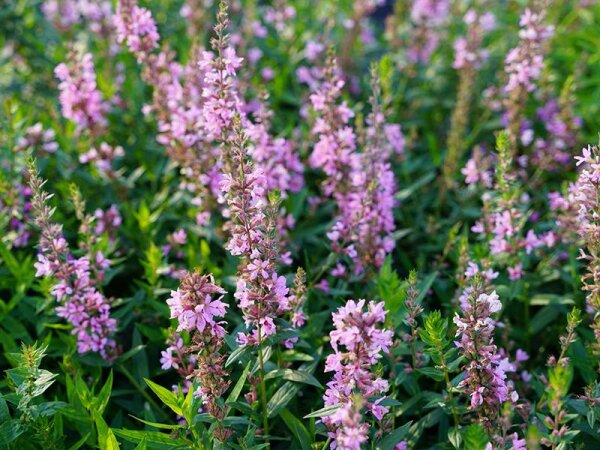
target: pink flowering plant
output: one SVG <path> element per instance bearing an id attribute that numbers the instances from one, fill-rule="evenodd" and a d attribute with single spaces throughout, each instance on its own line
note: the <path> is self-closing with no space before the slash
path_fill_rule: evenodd
<path id="1" fill-rule="evenodd" d="M 304 0 L 178 0 L 49 0 L 9 1 L 0 5 L 0 381 L 0 449 L 103 449 L 401 450 L 426 448 L 493 450 L 600 448 L 600 151 L 598 145 L 600 6 L 594 1 Z"/>

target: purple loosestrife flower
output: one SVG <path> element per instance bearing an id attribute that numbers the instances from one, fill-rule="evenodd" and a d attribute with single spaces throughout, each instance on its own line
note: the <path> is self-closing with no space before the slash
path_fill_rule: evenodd
<path id="1" fill-rule="evenodd" d="M 150 10 L 138 6 L 136 0 L 120 0 L 117 5 L 117 11 L 113 19 L 117 34 L 117 39 L 119 43 L 125 42 L 130 50 L 136 57 L 139 63 L 144 61 L 153 49 L 157 47 L 160 37 L 155 23 Z"/>
<path id="2" fill-rule="evenodd" d="M 97 87 L 95 71 L 91 53 L 85 53 L 80 59 L 74 51 L 68 54 L 68 62 L 59 64 L 55 69 L 55 75 L 60 80 L 59 87 L 60 93 L 59 97 L 63 116 L 75 122 L 78 132 L 87 131 L 95 135 L 101 133 L 106 125 L 106 114 L 110 106 L 102 98 L 101 94 Z"/>
<path id="3" fill-rule="evenodd" d="M 54 210 L 47 205 L 50 196 L 43 189 L 44 182 L 39 178 L 35 169 L 32 165 L 29 170 L 30 184 L 32 192 L 32 208 L 35 224 L 40 230 L 38 262 L 35 264 L 36 276 L 53 276 L 57 281 L 51 291 L 60 305 L 56 309 L 57 315 L 67 320 L 73 327 L 72 333 L 76 335 L 78 352 L 83 353 L 90 351 L 96 352 L 106 359 L 112 359 L 117 351 L 115 341 L 110 337 L 116 330 L 117 323 L 115 319 L 110 318 L 110 303 L 98 289 L 97 282 L 108 262 L 101 255 L 93 255 L 95 263 L 101 266 L 91 267 L 91 258 L 87 256 L 77 258 L 70 253 L 68 244 L 62 234 L 62 226 L 51 221 Z M 92 273 L 98 274 L 95 278 Z"/>
<path id="4" fill-rule="evenodd" d="M 55 133 L 53 129 L 44 129 L 41 123 L 37 123 L 25 130 L 25 136 L 20 138 L 17 143 L 17 151 L 23 151 L 30 147 L 36 148 L 39 147 L 46 153 L 53 153 L 57 151 L 59 146 L 55 139 Z"/>
<path id="5" fill-rule="evenodd" d="M 460 70 L 468 67 L 479 68 L 482 62 L 488 58 L 488 52 L 484 49 L 480 47 L 485 33 L 491 31 L 495 26 L 495 16 L 489 12 L 479 15 L 475 10 L 471 9 L 464 15 L 464 21 L 468 28 L 466 37 L 460 37 L 454 42 L 455 59 L 453 63 L 453 68 Z"/>
<path id="6" fill-rule="evenodd" d="M 337 105 L 344 83 L 336 74 L 335 61 L 331 55 L 326 68 L 325 80 L 310 98 L 317 116 L 312 130 L 318 140 L 309 159 L 310 166 L 323 169 L 326 176 L 323 186 L 324 196 L 332 196 L 337 202 L 336 222 L 327 235 L 334 251 L 349 258 L 352 263 L 352 272 L 356 275 L 362 275 L 367 269 L 380 267 L 385 257 L 395 246 L 392 234 L 395 229 L 393 212 L 396 184 L 389 160 L 392 153 L 403 150 L 403 137 L 399 125 L 388 125 L 384 123 L 384 116 L 379 104 L 380 88 L 374 75 L 373 82 L 372 112 L 368 116 L 364 152 L 356 151 L 356 137 L 349 121 L 354 114 L 344 103 Z M 345 274 L 347 266 L 339 262 L 332 274 L 337 277 Z"/>
<path id="7" fill-rule="evenodd" d="M 196 330 L 201 333 L 208 327 L 210 333 L 222 337 L 224 334 L 224 328 L 214 320 L 224 316 L 226 311 L 227 305 L 220 300 L 226 292 L 221 288 L 214 284 L 214 279 L 207 275 L 200 277 L 195 274 L 188 274 L 182 281 L 182 288 L 171 292 L 171 298 L 167 300 L 171 313 L 171 317 L 178 320 L 177 332 L 186 331 L 191 332 Z M 220 295 L 216 298 L 213 298 L 216 294 Z"/>
<path id="8" fill-rule="evenodd" d="M 107 37 L 109 37 L 111 32 L 112 2 L 107 0 L 45 0 L 42 4 L 41 8 L 47 20 L 51 22 L 58 30 L 67 31 L 75 25 L 83 22 L 91 32 Z"/>
<path id="9" fill-rule="evenodd" d="M 557 241 L 553 230 L 538 234 L 532 229 L 527 227 L 527 221 L 534 222 L 535 215 L 528 211 L 527 207 L 530 199 L 528 194 L 523 192 L 521 187 L 516 180 L 509 148 L 510 146 L 509 135 L 505 132 L 499 135 L 497 143 L 498 151 L 498 156 L 496 164 L 496 182 L 493 189 L 483 193 L 482 197 L 483 209 L 483 217 L 471 229 L 474 233 L 482 235 L 489 245 L 489 259 L 494 265 L 501 264 L 508 267 L 508 275 L 511 280 L 519 279 L 524 275 L 523 260 L 539 248 L 546 247 L 553 247 Z M 467 170 L 467 176 L 477 175 L 471 173 Z"/>
<path id="10" fill-rule="evenodd" d="M 112 146 L 103 141 L 98 148 L 94 147 L 87 152 L 80 155 L 78 160 L 82 164 L 88 164 L 93 163 L 99 172 L 105 175 L 109 178 L 113 179 L 117 177 L 116 173 L 112 168 L 112 162 L 117 158 L 124 157 L 124 149 L 120 146 Z"/>
<path id="11" fill-rule="evenodd" d="M 242 257 L 242 263 L 238 270 L 238 279 L 235 297 L 243 314 L 247 332 L 238 334 L 239 345 L 258 345 L 267 337 L 276 333 L 277 327 L 274 320 L 296 310 L 297 306 L 286 285 L 286 279 L 277 273 L 276 264 L 283 260 L 279 250 L 281 238 L 280 234 L 279 199 L 275 192 L 269 193 L 263 166 L 251 160 L 251 150 L 258 151 L 257 142 L 253 148 L 248 141 L 248 130 L 256 132 L 256 128 L 243 113 L 243 104 L 237 93 L 236 71 L 240 66 L 241 60 L 229 44 L 229 37 L 226 32 L 228 21 L 226 6 L 222 4 L 219 11 L 215 28 L 215 37 L 210 41 L 216 56 L 205 58 L 204 118 L 208 131 L 221 144 L 223 165 L 220 185 L 222 193 L 221 200 L 228 205 L 224 215 L 229 219 L 224 228 L 231 234 L 225 248 L 233 255 Z M 284 344 L 288 347 L 293 343 L 288 339 Z"/>
<path id="12" fill-rule="evenodd" d="M 349 122 L 354 115 L 353 111 L 343 102 L 338 105 L 345 82 L 337 75 L 336 63 L 334 57 L 330 55 L 325 70 L 324 80 L 310 96 L 310 100 L 317 117 L 311 131 L 317 140 L 309 159 L 310 167 L 322 169 L 327 177 L 323 184 L 323 191 L 326 196 L 333 196 L 340 206 L 344 199 L 352 171 L 360 171 L 360 158 L 356 152 L 356 136 Z"/>
<path id="13" fill-rule="evenodd" d="M 142 77 L 153 89 L 153 103 L 144 107 L 144 113 L 154 113 L 157 119 L 159 133 L 157 140 L 160 144 L 165 145 L 169 156 L 179 169 L 182 177 L 181 188 L 189 192 L 192 197 L 190 203 L 197 208 L 196 221 L 198 225 L 206 225 L 209 219 L 210 205 L 219 194 L 220 164 L 218 160 L 219 150 L 213 143 L 214 137 L 209 131 L 204 119 L 205 87 L 205 79 L 213 58 L 213 53 L 195 50 L 186 67 L 174 61 L 175 53 L 166 49 L 157 53 L 150 53 L 158 44 L 158 34 L 150 33 L 142 38 L 142 51 L 136 46 L 130 49 L 143 65 Z M 133 2 L 128 0 L 120 4 L 117 22 L 121 23 L 124 32 L 133 33 L 126 25 L 135 22 L 131 16 L 141 9 Z M 150 11 L 144 10 L 143 14 L 144 18 L 143 22 L 149 24 L 151 20 Z"/>
<path id="14" fill-rule="evenodd" d="M 278 190 L 283 198 L 287 198 L 288 193 L 300 191 L 304 185 L 303 172 L 304 168 L 298 154 L 294 150 L 292 142 L 282 138 L 273 138 L 269 132 L 272 113 L 265 105 L 266 99 L 260 103 L 256 116 L 256 122 L 248 125 L 248 136 L 251 142 L 249 152 L 255 164 L 263 173 L 266 184 L 265 189 L 269 191 Z"/>
<path id="15" fill-rule="evenodd" d="M 370 301 L 365 311 L 366 300 L 350 300 L 333 315 L 334 329 L 330 334 L 331 343 L 334 353 L 326 358 L 325 372 L 334 372 L 333 379 L 328 383 L 324 398 L 325 406 L 342 405 L 334 414 L 323 418 L 323 422 L 329 430 L 329 435 L 333 440 L 331 448 L 360 448 L 360 443 L 367 440 L 368 428 L 361 423 L 360 411 L 363 405 L 377 420 L 381 420 L 388 410 L 379 404 L 388 388 L 388 382 L 371 372 L 371 367 L 377 364 L 383 353 L 387 353 L 392 343 L 393 332 L 380 327 L 385 321 L 384 304 Z M 374 402 L 369 401 L 374 397 L 378 397 Z"/>
<path id="16" fill-rule="evenodd" d="M 544 63 L 545 43 L 552 35 L 555 28 L 543 24 L 544 12 L 533 12 L 526 8 L 520 19 L 519 44 L 508 53 L 505 62 L 505 71 L 508 77 L 508 81 L 503 90 L 505 95 L 504 107 L 506 112 L 504 118 L 513 143 L 521 135 L 523 126 L 522 112 L 529 93 L 534 92 L 535 84 L 541 75 Z"/>
<path id="17" fill-rule="evenodd" d="M 537 114 L 538 118 L 544 125 L 546 132 L 546 138 L 538 138 L 533 141 L 533 152 L 531 156 L 532 162 L 536 167 L 548 170 L 557 170 L 568 164 L 572 158 L 571 154 L 571 150 L 577 143 L 577 132 L 581 126 L 581 119 L 573 114 L 572 105 L 568 95 L 563 95 L 560 100 L 554 99 L 550 99 L 541 107 L 537 109 Z"/>
<path id="18" fill-rule="evenodd" d="M 187 357 L 188 361 L 196 361 L 196 369 L 187 377 L 196 379 L 199 386 L 196 393 L 200 397 L 207 412 L 216 419 L 218 424 L 214 435 L 223 442 L 231 435 L 231 430 L 226 429 L 221 423 L 226 414 L 224 407 L 218 401 L 227 390 L 230 384 L 225 366 L 225 355 L 221 352 L 224 342 L 225 330 L 222 326 L 225 322 L 218 320 L 224 317 L 228 305 L 220 301 L 226 291 L 216 284 L 212 275 L 201 275 L 197 273 L 186 273 L 177 291 L 171 291 L 171 298 L 167 300 L 171 313 L 171 317 L 178 320 L 177 332 L 187 331 L 191 338 L 190 347 L 185 347 L 181 338 L 176 335 L 171 346 L 163 352 L 161 361 L 164 368 L 174 367 L 184 374 L 189 368 L 185 363 Z"/>
<path id="19" fill-rule="evenodd" d="M 12 183 L 7 179 L 0 177 L 0 212 L 3 218 L 3 224 L 6 219 L 7 230 L 3 230 L 5 234 L 5 241 L 10 248 L 21 248 L 27 246 L 31 237 L 31 190 L 29 186 L 24 185 L 20 182 Z M 15 174 L 15 181 L 18 179 Z"/>
<path id="20" fill-rule="evenodd" d="M 280 257 L 277 232 L 278 202 L 265 203 L 263 173 L 255 168 L 248 156 L 247 139 L 237 118 L 234 128 L 233 134 L 224 148 L 225 169 L 221 185 L 223 195 L 227 203 L 230 220 L 226 225 L 231 237 L 225 247 L 233 256 L 242 256 L 242 263 L 238 270 L 238 278 L 235 296 L 239 303 L 248 332 L 238 334 L 238 342 L 242 345 L 252 344 L 257 345 L 267 337 L 276 333 L 275 319 L 292 310 L 285 277 L 278 275 L 275 266 Z"/>
<path id="21" fill-rule="evenodd" d="M 466 377 L 459 385 L 470 398 L 470 408 L 477 410 L 479 421 L 490 429 L 494 427 L 502 404 L 511 398 L 505 372 L 503 368 L 501 355 L 494 343 L 494 334 L 496 322 L 491 316 L 502 309 L 502 305 L 495 291 L 490 294 L 486 294 L 484 286 L 480 279 L 476 277 L 471 285 L 466 288 L 461 297 L 461 314 L 455 313 L 454 322 L 457 327 L 455 344 L 467 362 L 463 367 Z"/>
<path id="22" fill-rule="evenodd" d="M 425 64 L 429 62 L 431 56 L 438 46 L 440 38 L 441 31 L 450 11 L 450 2 L 447 0 L 414 0 L 411 9 L 410 14 L 413 25 L 413 30 L 410 45 L 407 51 L 407 58 L 412 63 L 418 63 Z"/>
<path id="23" fill-rule="evenodd" d="M 396 184 L 389 160 L 390 152 L 386 146 L 385 135 L 382 131 L 384 124 L 384 116 L 379 104 L 380 90 L 378 81 L 373 71 L 373 84 L 372 111 L 367 120 L 366 143 L 364 151 L 359 154 L 360 168 L 353 168 L 350 174 L 352 178 L 347 194 L 339 204 L 339 215 L 335 224 L 327 235 L 332 241 L 332 249 L 340 254 L 348 256 L 352 262 L 354 275 L 359 275 L 369 268 L 377 268 L 381 266 L 386 256 L 395 246 L 393 235 L 395 228 L 393 210 L 396 204 L 395 198 Z"/>
<path id="24" fill-rule="evenodd" d="M 588 310 L 592 317 L 592 326 L 596 340 L 593 347 L 596 353 L 600 354 L 600 220 L 598 214 L 600 210 L 600 150 L 595 146 L 588 146 L 582 150 L 581 156 L 576 156 L 577 164 L 580 168 L 579 176 L 572 190 L 574 205 L 577 209 L 577 219 L 579 235 L 583 242 L 584 247 L 580 249 L 580 259 L 586 262 L 586 272 L 582 278 L 583 290 L 587 292 L 586 298 Z"/>

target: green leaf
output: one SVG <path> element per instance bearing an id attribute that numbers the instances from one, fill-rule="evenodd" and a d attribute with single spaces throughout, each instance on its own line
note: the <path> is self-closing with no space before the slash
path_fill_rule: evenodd
<path id="1" fill-rule="evenodd" d="M 121 355 L 119 357 L 116 362 L 122 363 L 127 360 L 129 359 L 141 351 L 147 346 L 144 345 L 137 345 Z"/>
<path id="2" fill-rule="evenodd" d="M 98 443 L 100 450 L 119 450 L 119 444 L 112 430 L 108 427 L 101 414 L 94 412 L 94 415 L 96 426 L 98 433 Z"/>
<path id="3" fill-rule="evenodd" d="M 244 384 L 248 376 L 252 362 L 248 362 L 244 370 L 240 376 L 234 387 L 227 398 L 226 403 L 238 401 L 237 400 L 243 389 Z"/>
<path id="4" fill-rule="evenodd" d="M 464 438 L 464 450 L 484 450 L 489 442 L 489 438 L 485 432 L 482 426 L 478 424 L 472 424 L 464 429 L 463 440 Z"/>
<path id="5" fill-rule="evenodd" d="M 307 384 L 320 388 L 323 387 L 316 378 L 312 375 L 308 373 L 296 370 L 290 369 L 277 369 L 268 373 L 265 377 L 266 380 L 281 377 L 285 380 L 290 381 Z"/>
<path id="6" fill-rule="evenodd" d="M 77 450 L 83 446 L 91 435 L 91 433 L 86 433 L 83 437 L 69 448 L 69 450 Z"/>
<path id="7" fill-rule="evenodd" d="M 147 450 L 147 447 L 146 438 L 143 438 L 135 448 L 135 450 Z"/>
<path id="8" fill-rule="evenodd" d="M 108 403 L 112 391 L 113 377 L 113 371 L 111 370 L 108 377 L 106 382 L 100 391 L 98 395 L 94 401 L 95 409 L 100 415 L 103 413 Z"/>
<path id="9" fill-rule="evenodd" d="M 21 421 L 17 419 L 14 419 L 0 424 L 0 445 L 8 445 L 19 437 L 25 430 L 21 423 Z"/>
<path id="10" fill-rule="evenodd" d="M 1 393 L 0 394 L 0 424 L 1 424 L 10 420 L 10 413 L 8 407 L 8 406 Z"/>
<path id="11" fill-rule="evenodd" d="M 561 308 L 553 305 L 549 305 L 544 307 L 535 314 L 531 320 L 530 327 L 531 333 L 535 335 L 544 329 L 561 314 Z"/>
<path id="12" fill-rule="evenodd" d="M 295 397 L 297 393 L 300 389 L 300 385 L 296 383 L 289 382 L 285 382 L 273 395 L 269 400 L 267 404 L 267 414 L 269 418 L 274 417 Z"/>
<path id="13" fill-rule="evenodd" d="M 376 450 L 393 450 L 396 445 L 402 441 L 405 437 L 412 423 L 413 422 L 409 422 L 398 428 L 388 434 L 376 445 Z"/>
<path id="14" fill-rule="evenodd" d="M 459 429 L 452 427 L 448 432 L 448 439 L 453 446 L 457 449 L 461 449 L 460 448 L 462 441 L 462 437 Z"/>
<path id="15" fill-rule="evenodd" d="M 399 201 L 403 201 L 407 199 L 415 193 L 415 192 L 429 183 L 435 178 L 435 172 L 428 172 L 426 175 L 419 179 L 411 185 L 405 188 L 400 190 L 396 192 L 396 197 Z"/>
<path id="16" fill-rule="evenodd" d="M 282 419 L 288 428 L 292 433 L 295 439 L 302 450 L 310 450 L 312 442 L 310 434 L 306 428 L 298 418 L 286 409 L 282 409 L 279 415 Z"/>
<path id="17" fill-rule="evenodd" d="M 155 383 L 148 379 L 144 378 L 144 380 L 154 393 L 158 396 L 161 401 L 178 415 L 183 416 L 183 412 L 181 407 L 175 394 L 169 390 Z"/>
<path id="18" fill-rule="evenodd" d="M 342 405 L 340 404 L 335 404 L 337 405 L 333 405 L 322 408 L 307 415 L 303 417 L 306 418 L 317 418 L 329 416 L 339 409 Z"/>
<path id="19" fill-rule="evenodd" d="M 437 271 L 430 274 L 419 284 L 418 289 L 419 293 L 415 301 L 418 304 L 420 304 L 428 293 L 431 287 L 438 276 L 438 272 Z"/>
<path id="20" fill-rule="evenodd" d="M 400 325 L 403 316 L 401 307 L 406 296 L 405 289 L 402 282 L 396 272 L 392 269 L 391 258 L 387 257 L 378 275 L 375 280 L 377 288 L 377 294 L 384 302 L 386 310 L 390 311 L 394 326 Z"/>
<path id="21" fill-rule="evenodd" d="M 444 380 L 444 376 L 443 372 L 439 370 L 432 367 L 421 367 L 423 368 L 418 368 L 415 370 L 419 373 L 420 373 L 437 381 L 441 381 Z"/>
<path id="22" fill-rule="evenodd" d="M 189 444 L 187 441 L 180 439 L 175 439 L 169 434 L 157 432 L 120 429 L 115 429 L 114 433 L 121 438 L 129 442 L 136 443 L 141 443 L 142 441 L 146 441 L 146 445 L 150 448 L 158 450 L 171 450 L 175 448 L 190 448 Z"/>
<path id="23" fill-rule="evenodd" d="M 245 347 L 239 347 L 234 350 L 229 356 L 225 364 L 225 367 L 228 367 L 235 362 L 242 358 L 247 352 L 247 347 L 243 346 Z"/>
<path id="24" fill-rule="evenodd" d="M 156 428 L 165 429 L 178 429 L 183 428 L 183 425 L 177 425 L 165 424 L 147 421 L 143 419 L 137 417 L 133 415 L 129 415 L 133 418 L 145 424 Z"/>

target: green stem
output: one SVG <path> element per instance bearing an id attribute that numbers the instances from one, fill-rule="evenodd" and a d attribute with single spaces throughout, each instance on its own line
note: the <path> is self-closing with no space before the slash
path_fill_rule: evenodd
<path id="1" fill-rule="evenodd" d="M 456 410 L 455 406 L 454 397 L 448 371 L 445 357 L 442 350 L 441 346 L 438 346 L 438 350 L 440 354 L 442 364 L 442 368 L 444 375 L 446 386 L 449 396 L 450 407 L 454 421 L 456 427 L 458 427 L 460 422 Z"/>
<path id="2" fill-rule="evenodd" d="M 262 345 L 261 328 L 259 323 L 258 330 L 258 338 L 259 344 L 258 348 L 259 366 L 260 393 L 261 397 L 261 401 L 263 416 L 263 421 L 264 435 L 267 446 L 267 449 L 270 449 L 269 434 L 268 414 L 267 410 L 266 391 L 266 387 L 264 377 L 264 362 Z"/>
<path id="3" fill-rule="evenodd" d="M 528 353 L 531 353 L 531 341 L 530 318 L 530 298 L 528 294 L 528 285 L 529 284 L 525 283 L 524 288 L 525 292 L 524 299 L 524 318 L 525 322 L 526 342 L 526 348 Z"/>

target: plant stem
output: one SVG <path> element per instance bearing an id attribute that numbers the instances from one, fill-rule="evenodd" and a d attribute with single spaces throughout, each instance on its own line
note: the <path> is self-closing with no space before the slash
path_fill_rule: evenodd
<path id="1" fill-rule="evenodd" d="M 267 445 L 267 449 L 270 449 L 268 417 L 266 395 L 266 387 L 264 377 L 264 362 L 262 345 L 261 328 L 259 323 L 258 330 L 258 343 L 259 371 L 260 389 L 261 401 L 263 416 L 263 424 L 265 440 Z"/>
<path id="2" fill-rule="evenodd" d="M 452 387 L 450 381 L 445 357 L 442 347 L 438 343 L 438 350 L 440 354 L 445 381 L 447 390 L 449 395 L 450 407 L 453 417 L 456 428 L 459 426 L 459 420 L 458 415 L 455 408 L 454 396 L 452 391 Z"/>

